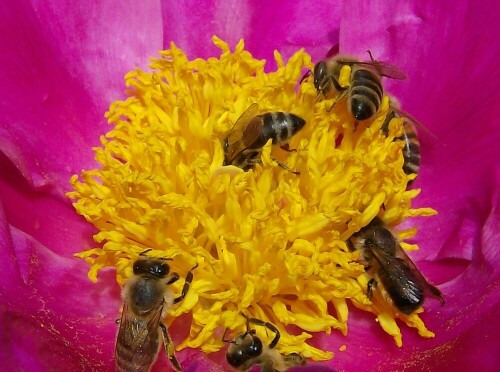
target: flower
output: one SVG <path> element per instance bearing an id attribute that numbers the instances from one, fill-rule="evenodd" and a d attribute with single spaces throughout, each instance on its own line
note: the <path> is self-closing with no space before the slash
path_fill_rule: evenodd
<path id="1" fill-rule="evenodd" d="M 365 270 L 358 262 L 359 252 L 350 252 L 344 241 L 382 211 L 386 222 L 400 222 L 404 217 L 436 214 L 431 208 L 409 209 L 411 200 L 419 194 L 419 190 L 406 190 L 409 178 L 402 170 L 402 143 L 393 139 L 401 133 L 402 119 L 390 123 L 388 137 L 381 130 L 389 107 L 387 98 L 369 127 L 362 123 L 355 132 L 355 124 L 345 105 L 332 105 L 331 99 L 319 101 L 311 80 L 296 87 L 304 68 L 312 68 L 309 55 L 298 50 L 285 65 L 279 53 L 275 52 L 278 69 L 265 75 L 264 63 L 251 57 L 241 40 L 232 53 L 226 43 L 214 36 L 213 41 L 222 51 L 219 58 L 189 60 L 174 44 L 151 62 L 152 72 L 132 71 L 125 76 L 130 98 L 112 103 L 106 116 L 114 128 L 101 139 L 102 148 L 96 148 L 96 159 L 102 166 L 72 177 L 71 184 L 76 190 L 68 193 L 77 211 L 100 230 L 94 237 L 99 247 L 76 254 L 91 264 L 89 278 L 96 283 L 98 269 L 116 266 L 119 283 L 130 277 L 133 263 L 146 248 L 149 256 L 171 258 L 173 270 L 185 272 L 196 263 L 195 281 L 182 304 L 171 312 L 171 325 L 182 313 L 193 313 L 188 338 L 178 345 L 213 352 L 224 346 L 219 333 L 222 328 L 244 331 L 245 321 L 241 313 L 276 325 L 282 334 L 276 349 L 286 354 L 297 353 L 314 360 L 328 360 L 333 354 L 309 346 L 310 333 L 290 334 L 283 326 L 295 326 L 307 332 L 329 332 L 336 328 L 347 334 L 347 297 L 359 308 L 375 313 L 383 328 L 402 346 L 401 334 L 394 320 L 396 316 L 425 337 L 433 337 L 416 313 L 409 316 L 397 314 L 374 301 L 370 303 L 364 293 L 367 281 L 360 277 Z M 262 163 L 247 173 L 231 164 L 224 165 L 224 153 L 240 152 L 241 130 L 257 113 L 283 110 L 300 116 L 307 124 L 293 136 L 289 144 L 294 149 L 292 153 L 273 151 L 287 169 L 280 169 L 271 156 L 271 142 L 263 146 Z M 347 86 L 351 68 L 347 65 L 342 71 L 339 82 Z M 328 314 L 328 304 L 332 304 L 336 312 Z"/>
<path id="2" fill-rule="evenodd" d="M 101 116 L 111 101 L 120 98 L 123 74 L 162 48 L 162 42 L 176 41 L 192 57 L 206 57 L 211 51 L 206 49 L 211 35 L 216 33 L 233 45 L 243 37 L 255 57 L 271 59 L 272 48 L 279 48 L 286 60 L 297 47 L 305 46 L 317 61 L 338 39 L 341 51 L 362 55 L 368 47 L 378 59 L 396 63 L 410 75 L 405 83 L 386 82 L 392 92 L 401 99 L 404 109 L 416 115 L 438 138 L 438 142 L 422 135 L 423 170 L 414 185 L 423 189 L 416 206 L 433 206 L 440 213 L 435 217 L 410 222 L 422 225 L 415 240 L 422 249 L 413 256 L 424 273 L 443 290 L 447 303 L 443 308 L 429 300 L 424 317 L 427 326 L 438 335 L 433 340 L 421 340 L 410 330 L 404 330 L 405 346 L 398 350 L 371 319 L 351 308 L 348 336 L 323 336 L 315 346 L 326 348 L 332 340 L 347 345 L 345 352 L 337 352 L 330 364 L 338 369 L 387 368 L 404 365 L 410 368 L 491 367 L 495 361 L 494 331 L 498 328 L 498 255 L 494 247 L 498 237 L 498 164 L 493 153 L 498 134 L 495 130 L 496 119 L 498 95 L 492 76 L 498 52 L 490 25 L 494 24 L 494 4 L 418 2 L 395 6 L 388 4 L 373 9 L 359 2 L 339 9 L 317 3 L 311 10 L 305 5 L 286 5 L 274 15 L 248 5 L 227 9 L 217 5 L 189 7 L 164 2 L 159 10 L 156 4 L 102 3 L 96 8 L 68 8 L 47 4 L 10 3 L 1 9 L 2 26 L 2 106 L 0 126 L 1 173 L 0 192 L 2 205 L 0 241 L 4 267 L 0 289 L 2 301 L 2 359 L 6 368 L 20 365 L 27 369 L 50 369 L 57 363 L 73 369 L 110 368 L 116 329 L 114 323 L 120 303 L 112 272 L 102 274 L 98 286 L 87 281 L 85 265 L 72 258 L 72 253 L 93 247 L 91 229 L 75 215 L 63 195 L 70 175 L 94 166 L 89 148 L 98 144 L 98 135 L 108 130 Z M 180 360 L 213 364 L 198 352 L 179 353 Z M 187 19 L 174 28 L 171 19 Z"/>

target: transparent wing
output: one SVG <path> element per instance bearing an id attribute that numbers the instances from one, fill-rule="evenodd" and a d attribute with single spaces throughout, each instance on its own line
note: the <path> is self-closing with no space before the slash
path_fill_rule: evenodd
<path id="1" fill-rule="evenodd" d="M 257 121 L 251 121 L 258 114 L 259 107 L 257 103 L 254 103 L 248 107 L 238 119 L 229 132 L 226 138 L 226 158 L 230 161 L 232 160 L 257 138 L 261 131 L 254 127 L 258 125 Z M 248 127 L 250 123 L 253 127 Z"/>
<path id="2" fill-rule="evenodd" d="M 159 327 L 163 305 L 160 306 L 152 311 L 146 316 L 142 317 L 136 316 L 130 310 L 126 302 L 123 308 L 122 316 L 120 322 L 120 328 L 118 333 L 115 354 L 117 364 L 124 360 L 136 366 L 149 366 L 154 360 L 157 354 L 159 345 Z"/>
<path id="3" fill-rule="evenodd" d="M 388 77 L 394 79 L 401 80 L 405 80 L 407 77 L 406 73 L 397 67 L 393 65 L 383 62 L 375 60 L 371 61 L 359 61 L 353 58 L 345 57 L 336 57 L 336 62 L 342 65 L 359 65 L 372 66 L 382 76 Z"/>
<path id="4" fill-rule="evenodd" d="M 435 139 L 437 139 L 437 136 L 431 131 L 427 128 L 416 118 L 407 112 L 403 110 L 392 107 L 393 110 L 396 111 L 401 118 L 405 118 L 407 119 L 424 131 L 428 134 Z"/>

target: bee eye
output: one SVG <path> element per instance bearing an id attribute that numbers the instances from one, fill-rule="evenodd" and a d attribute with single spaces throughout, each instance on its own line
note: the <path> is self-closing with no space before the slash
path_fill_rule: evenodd
<path id="1" fill-rule="evenodd" d="M 364 245 L 370 247 L 374 245 L 374 243 L 372 239 L 367 238 L 366 240 L 365 238 L 365 242 Z"/>
<path id="2" fill-rule="evenodd" d="M 165 263 L 161 263 L 163 264 L 155 265 L 151 266 L 150 268 L 150 272 L 151 274 L 159 277 L 163 277 L 167 275 L 169 272 L 169 265 Z"/>
<path id="3" fill-rule="evenodd" d="M 238 349 L 234 351 L 226 354 L 226 359 L 229 364 L 234 367 L 238 367 L 245 362 L 246 359 L 243 353 L 243 349 Z"/>
<path id="4" fill-rule="evenodd" d="M 263 347 L 262 342 L 258 337 L 254 336 L 252 336 L 253 343 L 252 341 L 252 343 L 247 350 L 247 354 L 252 357 L 253 357 L 260 355 L 262 353 L 262 349 Z"/>

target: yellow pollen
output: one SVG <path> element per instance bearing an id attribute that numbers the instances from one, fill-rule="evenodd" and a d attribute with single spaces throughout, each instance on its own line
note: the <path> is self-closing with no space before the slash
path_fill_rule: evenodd
<path id="1" fill-rule="evenodd" d="M 392 120 L 387 138 L 380 130 L 388 110 L 388 100 L 385 96 L 380 113 L 368 123 L 361 123 L 356 129 L 343 101 L 328 112 L 333 100 L 318 100 L 311 78 L 298 85 L 304 70 L 313 68 L 310 56 L 301 49 L 285 63 L 276 51 L 277 71 L 264 73 L 265 61 L 255 60 L 240 41 L 232 53 L 226 43 L 214 36 L 213 41 L 222 51 L 220 58 L 190 60 L 173 44 L 150 64 L 152 71 L 135 70 L 126 74 L 127 100 L 113 102 L 106 116 L 113 129 L 101 138 L 102 146 L 95 149 L 99 169 L 87 170 L 70 178 L 74 191 L 68 193 L 77 211 L 100 231 L 95 235 L 96 247 L 76 255 L 90 263 L 89 279 L 96 282 L 99 269 L 115 266 L 119 285 L 132 276 L 132 264 L 145 249 L 152 249 L 146 255 L 174 259 L 168 263 L 182 277 L 197 262 L 192 285 L 185 299 L 171 309 L 167 322 L 171 325 L 182 313 L 192 313 L 189 336 L 184 340 L 176 340 L 178 349 L 189 347 L 212 353 L 223 348 L 222 333 L 227 326 L 234 334 L 245 330 L 245 319 L 240 313 L 274 323 L 282 335 L 276 349 L 285 354 L 296 352 L 314 360 L 326 360 L 333 356 L 332 352 L 314 347 L 307 342 L 315 333 L 348 332 L 348 309 L 352 304 L 375 315 L 383 329 L 401 345 L 401 333 L 395 318 L 416 329 L 424 337 L 432 337 L 417 313 L 406 316 L 385 305 L 375 297 L 373 302 L 366 297 L 367 275 L 358 260 L 359 253 L 349 251 L 344 241 L 378 215 L 390 226 L 400 223 L 407 217 L 434 215 L 432 208 L 411 209 L 411 203 L 419 191 L 406 189 L 409 178 L 403 171 L 402 142 L 393 140 L 402 132 L 402 121 Z M 222 141 L 242 113 L 254 102 L 259 104 L 260 113 L 275 111 L 291 112 L 307 120 L 305 127 L 293 137 L 289 145 L 295 152 L 286 152 L 268 142 L 261 154 L 262 162 L 246 172 L 234 166 L 223 166 L 224 156 Z M 257 326 L 258 335 L 268 343 L 273 335 Z M 281 161 L 300 175 L 281 169 L 273 159 Z M 182 279 L 173 285 L 174 292 L 179 293 L 183 283 Z"/>

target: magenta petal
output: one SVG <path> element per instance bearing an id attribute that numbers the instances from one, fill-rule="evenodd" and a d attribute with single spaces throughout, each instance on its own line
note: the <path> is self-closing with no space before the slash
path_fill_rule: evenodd
<path id="1" fill-rule="evenodd" d="M 257 58 L 269 61 L 267 68 L 275 66 L 273 54 L 274 49 L 278 49 L 286 59 L 298 49 L 304 47 L 313 55 L 320 56 L 333 45 L 338 44 L 340 8 L 341 3 L 324 0 L 312 2 L 304 0 L 292 2 L 286 1 L 269 2 L 264 0 L 254 1 L 227 2 L 221 1 L 205 1 L 202 7 L 197 1 L 180 2 L 173 0 L 163 0 L 162 7 L 164 26 L 164 44 L 166 48 L 172 40 L 191 57 L 209 57 L 219 53 L 218 49 L 214 47 L 211 41 L 212 35 L 216 35 L 226 41 L 232 47 L 243 38 L 248 49 Z"/>
<path id="2" fill-rule="evenodd" d="M 11 1 L 0 8 L 0 50 L 2 57 L 0 61 L 0 95 L 4 98 L 0 105 L 0 151 L 7 155 L 32 185 L 39 187 L 47 185 L 54 187 L 57 194 L 67 187 L 69 176 L 94 163 L 89 148 L 98 144 L 98 134 L 105 131 L 103 114 L 112 100 L 122 96 L 123 86 L 123 74 L 138 65 L 146 65 L 148 56 L 161 49 L 161 19 L 157 3 L 101 1 L 97 3 L 53 3 L 44 1 L 26 2 Z"/>
<path id="3" fill-rule="evenodd" d="M 172 39 L 192 57 L 205 57 L 219 53 L 209 40 L 214 33 L 234 46 L 241 37 L 255 56 L 272 60 L 272 51 L 278 48 L 286 58 L 298 47 L 306 47 L 317 61 L 329 48 L 340 42 L 340 51 L 362 55 L 371 48 L 376 58 L 396 64 L 409 74 L 405 82 L 386 81 L 391 91 L 401 99 L 404 108 L 416 116 L 439 137 L 435 140 L 422 133 L 423 168 L 415 186 L 424 188 L 417 206 L 434 206 L 440 215 L 416 222 L 422 226 L 415 240 L 422 248 L 413 255 L 422 271 L 442 289 L 448 303 L 442 308 L 437 301 L 428 300 L 423 318 L 437 338 L 421 339 L 414 330 L 403 326 L 404 346 L 399 350 L 370 315 L 351 308 L 347 338 L 337 333 L 319 336 L 318 344 L 336 352 L 335 358 L 327 364 L 339 370 L 401 370 L 493 369 L 500 364 L 498 354 L 500 257 L 498 252 L 500 170 L 496 148 L 500 140 L 498 125 L 500 94 L 497 88 L 499 45 L 494 27 L 499 9 L 498 2 L 446 2 L 425 1 L 397 2 L 349 2 L 342 6 L 328 2 L 204 2 L 179 3 L 172 1 L 157 2 L 107 1 L 95 3 L 9 2 L 0 8 L 0 96 L 0 148 L 29 181 L 27 185 L 5 158 L 0 163 L 0 258 L 3 263 L 0 285 L 0 359 L 5 370 L 52 370 L 64 365 L 65 370 L 111 370 L 120 294 L 111 271 L 101 274 L 97 285 L 87 281 L 85 264 L 70 255 L 88 247 L 91 228 L 75 215 L 68 204 L 48 196 L 45 189 L 31 190 L 46 185 L 60 196 L 69 176 L 93 164 L 91 146 L 98 144 L 98 136 L 105 131 L 103 115 L 110 101 L 122 97 L 122 74 L 138 65 L 145 66 L 147 58 Z M 223 352 L 208 357 L 197 351 L 188 350 L 178 354 L 183 366 L 189 371 L 220 370 Z M 169 364 L 163 354 L 156 369 L 165 368 Z M 347 344 L 347 351 L 337 352 L 341 344 Z"/>
<path id="4" fill-rule="evenodd" d="M 3 171 L 0 181 L 0 199 L 3 204 L 4 211 L 10 225 L 30 236 L 56 253 L 69 257 L 77 251 L 93 248 L 92 235 L 96 229 L 75 213 L 73 208 L 68 200 L 62 200 L 40 190 L 33 190 L 27 182 L 15 169 L 12 163 L 0 153 L 0 167 Z"/>
<path id="5" fill-rule="evenodd" d="M 88 370 L 98 367 L 111 367 L 111 356 L 116 330 L 109 326 L 109 319 L 116 315 L 119 306 L 117 289 L 112 275 L 104 275 L 104 281 L 98 286 L 90 283 L 86 277 L 87 268 L 84 262 L 75 258 L 64 258 L 53 253 L 24 233 L 8 225 L 2 212 L 0 218 L 0 259 L 3 264 L 2 273 L 0 317 L 2 332 L 0 352 L 0 359 L 5 370 Z M 92 299 L 92 306 L 88 306 L 89 297 Z"/>

